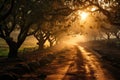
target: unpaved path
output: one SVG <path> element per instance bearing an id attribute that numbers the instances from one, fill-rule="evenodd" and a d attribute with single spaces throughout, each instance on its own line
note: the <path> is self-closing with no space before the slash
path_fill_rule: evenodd
<path id="1" fill-rule="evenodd" d="M 113 78 L 111 74 L 109 74 L 109 72 L 105 69 L 104 69 L 100 61 L 99 62 L 99 58 L 95 55 L 94 51 L 91 51 L 87 50 L 84 48 L 80 46 L 75 46 L 77 47 L 73 46 L 75 47 L 70 48 L 67 50 L 57 55 L 57 58 L 51 63 L 44 67 L 45 68 L 39 69 L 42 70 L 44 74 L 45 72 L 47 75 L 47 76 L 45 80 L 116 80 L 114 79 Z"/>
<path id="2" fill-rule="evenodd" d="M 84 62 L 85 66 L 84 64 L 86 71 L 86 75 L 89 75 L 87 76 L 92 75 L 95 77 L 95 80 L 116 80 L 114 79 L 113 78 L 111 74 L 109 74 L 109 72 L 105 69 L 104 69 L 102 64 L 99 59 L 100 55 L 97 55 L 94 51 L 88 50 L 87 50 L 84 48 L 80 46 L 78 46 L 78 48 L 81 52 L 81 55 L 82 53 L 84 60 Z M 86 80 L 92 80 L 90 78 Z"/>

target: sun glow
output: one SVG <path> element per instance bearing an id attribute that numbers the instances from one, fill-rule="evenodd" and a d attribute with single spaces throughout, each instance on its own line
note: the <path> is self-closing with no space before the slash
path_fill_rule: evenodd
<path id="1" fill-rule="evenodd" d="M 93 11 L 94 11 L 98 8 L 94 7 L 90 10 Z"/>
<path id="2" fill-rule="evenodd" d="M 81 19 L 81 20 L 85 20 L 88 16 L 88 13 L 86 12 L 82 12 L 80 13 Z"/>
<path id="3" fill-rule="evenodd" d="M 64 45 L 69 46 L 77 45 L 78 42 L 85 42 L 86 41 L 86 37 L 82 35 L 76 34 L 77 35 L 72 36 L 74 35 L 70 36 L 65 37 L 65 38 L 62 42 L 61 44 Z M 62 44 L 62 43 L 63 43 L 64 44 Z"/>

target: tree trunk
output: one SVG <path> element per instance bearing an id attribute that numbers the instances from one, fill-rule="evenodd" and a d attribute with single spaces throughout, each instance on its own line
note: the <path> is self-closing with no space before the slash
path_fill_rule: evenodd
<path id="1" fill-rule="evenodd" d="M 110 36 L 111 35 L 107 34 L 107 38 L 109 41 L 110 37 Z"/>
<path id="2" fill-rule="evenodd" d="M 50 47 L 54 46 L 53 45 L 54 41 L 50 40 L 49 39 Z"/>
<path id="3" fill-rule="evenodd" d="M 37 44 L 39 45 L 39 49 L 42 50 L 44 49 L 44 42 L 38 42 Z"/>
<path id="4" fill-rule="evenodd" d="M 8 59 L 9 58 L 17 58 L 18 56 L 18 48 L 16 47 L 9 47 Z"/>
<path id="5" fill-rule="evenodd" d="M 120 39 L 119 34 L 115 33 L 117 34 L 114 34 L 118 40 Z"/>
<path id="6" fill-rule="evenodd" d="M 19 47 L 16 42 L 11 39 L 7 39 L 6 41 L 9 47 L 8 59 L 9 58 L 16 58 L 18 55 L 18 51 Z"/>
<path id="7" fill-rule="evenodd" d="M 50 47 L 54 46 L 53 45 L 52 41 L 50 41 Z"/>

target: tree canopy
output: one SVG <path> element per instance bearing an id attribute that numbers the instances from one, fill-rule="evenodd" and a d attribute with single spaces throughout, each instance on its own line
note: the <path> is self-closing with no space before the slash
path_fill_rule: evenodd
<path id="1" fill-rule="evenodd" d="M 119 37 L 119 34 L 118 34 L 120 27 L 120 1 L 118 0 L 28 0 L 21 0 L 23 1 L 15 0 L 0 0 L 0 38 L 3 38 L 7 43 L 9 47 L 9 57 L 15 57 L 17 56 L 17 52 L 20 47 L 25 40 L 27 36 L 34 35 L 39 41 L 40 39 L 40 43 L 45 40 L 47 39 L 51 42 L 53 40 L 57 40 L 63 33 L 68 31 L 67 35 L 68 34 L 70 33 L 70 27 L 74 27 L 72 29 L 77 30 L 78 33 L 82 33 L 82 29 L 83 30 L 85 25 L 81 25 L 78 21 L 79 14 L 82 14 L 81 12 L 79 13 L 79 11 L 85 11 L 90 13 L 91 14 L 96 14 L 96 12 L 101 14 L 105 16 L 106 18 L 106 22 L 112 25 L 115 25 L 111 28 L 113 29 L 114 27 L 114 30 L 113 31 L 109 30 L 106 31 L 110 32 L 115 35 L 117 34 L 117 37 Z M 11 33 L 18 28 L 19 34 L 18 32 L 17 41 L 16 39 L 15 41 L 11 35 Z M 75 23 L 79 24 L 80 27 L 75 29 Z M 90 28 L 93 30 L 94 30 L 91 26 Z M 101 20 L 104 21 L 104 19 Z M 99 20 L 101 19 L 96 19 Z M 103 28 L 102 29 L 104 32 Z M 80 30 L 81 32 L 78 31 Z"/>

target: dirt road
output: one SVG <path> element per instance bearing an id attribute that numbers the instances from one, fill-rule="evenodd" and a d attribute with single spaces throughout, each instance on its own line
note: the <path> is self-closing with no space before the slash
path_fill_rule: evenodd
<path id="1" fill-rule="evenodd" d="M 81 52 L 82 55 L 84 59 L 84 65 L 86 70 L 86 74 L 87 76 L 92 75 L 94 76 L 95 80 L 116 80 L 114 79 L 113 78 L 111 74 L 109 74 L 109 72 L 105 69 L 104 69 L 102 64 L 99 59 L 100 55 L 99 55 L 95 52 L 90 50 L 86 50 L 86 49 L 80 46 L 78 46 L 78 48 Z M 87 80 L 91 80 L 89 77 Z"/>
<path id="2" fill-rule="evenodd" d="M 43 72 L 47 74 L 47 78 L 44 80 L 115 80 L 109 72 L 105 69 L 103 67 L 100 61 L 99 62 L 99 58 L 95 55 L 97 54 L 93 52 L 95 51 L 91 51 L 84 48 L 80 46 L 78 46 L 70 48 L 63 52 L 56 56 L 58 57 L 50 64 L 49 64 L 45 67 L 44 68 Z"/>
<path id="3" fill-rule="evenodd" d="M 119 78 L 115 79 L 113 77 L 114 73 L 113 75 L 109 74 L 112 73 L 107 70 L 112 70 L 111 68 L 109 69 L 104 65 L 104 60 L 101 61 L 101 55 L 100 55 L 96 52 L 90 49 L 91 48 L 86 48 L 79 45 L 73 45 L 75 46 L 68 47 L 68 46 L 62 49 L 56 51 L 53 49 L 51 49 L 55 51 L 53 52 L 48 55 L 48 54 L 40 60 L 36 60 L 36 58 L 39 58 L 39 52 L 35 59 L 36 61 L 37 62 L 25 63 L 24 61 L 24 65 L 17 69 L 17 67 L 15 63 L 14 62 L 13 68 L 10 69 L 8 68 L 4 68 L 6 72 L 6 69 L 9 69 L 9 72 L 11 77 L 11 73 L 19 74 L 20 71 L 24 69 L 30 70 L 30 72 L 26 71 L 28 72 L 22 71 L 24 72 L 20 74 L 20 76 L 15 75 L 20 79 L 18 80 L 41 80 L 42 77 L 42 80 L 119 80 Z M 2 65 L 4 64 L 0 64 Z M 4 66 L 0 66 L 2 67 Z M 2 78 L 1 80 L 3 80 Z M 4 73 L 4 70 L 3 71 Z M 2 74 L 2 71 L 1 72 Z"/>

